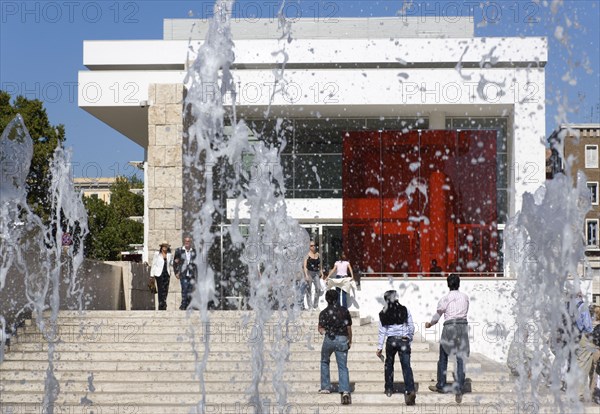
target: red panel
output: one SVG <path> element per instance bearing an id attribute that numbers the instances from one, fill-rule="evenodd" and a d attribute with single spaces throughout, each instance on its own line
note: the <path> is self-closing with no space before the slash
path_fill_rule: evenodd
<path id="1" fill-rule="evenodd" d="M 343 202 L 345 251 L 351 262 L 362 270 L 377 272 L 389 272 L 428 273 L 432 259 L 436 259 L 443 270 L 475 273 L 498 271 L 496 221 L 496 131 L 425 131 L 395 132 L 350 132 L 345 135 L 343 149 Z"/>
<path id="2" fill-rule="evenodd" d="M 419 257 L 418 253 L 420 241 L 418 232 L 419 224 L 410 222 L 410 218 L 419 215 L 422 203 L 422 195 L 417 191 L 413 191 L 414 185 L 413 180 L 419 181 L 415 173 L 419 167 L 419 131 L 411 131 L 406 133 L 396 132 L 382 132 L 382 215 L 381 219 L 383 223 L 382 248 L 382 266 L 385 272 L 407 272 L 412 271 L 419 266 Z"/>
<path id="3" fill-rule="evenodd" d="M 343 144 L 343 163 L 342 174 L 343 196 L 343 223 L 344 251 L 352 265 L 365 271 L 381 272 L 381 181 L 381 141 L 379 132 L 364 132 L 360 131 L 345 133 Z"/>

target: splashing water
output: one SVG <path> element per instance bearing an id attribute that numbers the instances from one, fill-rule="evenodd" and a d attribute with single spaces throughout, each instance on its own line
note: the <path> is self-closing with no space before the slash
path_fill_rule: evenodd
<path id="1" fill-rule="evenodd" d="M 273 383 L 277 405 L 285 406 L 287 399 L 287 387 L 283 379 L 285 362 L 289 354 L 289 343 L 285 334 L 298 313 L 299 294 L 295 286 L 302 277 L 293 269 L 301 269 L 304 249 L 308 242 L 308 235 L 287 213 L 284 196 L 284 180 L 278 150 L 260 143 L 251 148 L 248 143 L 247 127 L 243 121 L 237 122 L 234 105 L 230 116 L 233 133 L 228 136 L 225 132 L 226 112 L 223 105 L 225 94 L 231 94 L 235 103 L 235 89 L 230 68 L 234 60 L 233 43 L 231 39 L 230 21 L 233 0 L 216 1 L 213 18 L 203 44 L 198 51 L 197 59 L 191 67 L 185 81 L 189 89 L 185 102 L 185 122 L 189 123 L 184 152 L 184 168 L 188 171 L 194 193 L 194 204 L 201 206 L 192 218 L 192 236 L 200 251 L 196 261 L 199 277 L 189 309 L 199 309 L 206 336 L 202 354 L 192 345 L 196 361 L 196 374 L 200 381 L 202 396 L 196 408 L 197 412 L 204 413 L 207 407 L 204 375 L 210 350 L 210 322 L 207 310 L 210 303 L 215 301 L 215 272 L 206 258 L 216 236 L 212 230 L 215 214 L 225 216 L 225 206 L 215 201 L 213 168 L 234 171 L 217 183 L 230 199 L 237 197 L 231 229 L 227 230 L 233 243 L 245 247 L 243 260 L 248 267 L 250 291 L 249 305 L 254 311 L 254 326 L 258 332 L 265 332 L 265 325 L 273 316 L 275 307 L 279 309 L 273 346 L 269 353 L 274 358 Z M 249 390 L 250 404 L 258 414 L 265 411 L 270 402 L 260 397 L 259 384 L 266 373 L 264 336 L 260 335 L 250 343 L 252 350 L 252 383 Z M 239 208 L 243 202 L 249 205 L 250 217 L 248 225 L 249 237 L 245 241 L 240 230 Z M 241 164 L 244 153 L 253 157 L 251 170 L 259 175 L 253 175 L 233 167 Z M 283 48 L 273 56 L 283 56 L 284 64 L 288 56 Z M 291 40 L 287 22 L 282 39 Z M 282 68 L 274 73 L 277 82 L 283 78 Z M 259 246 L 261 254 L 256 255 L 250 250 Z"/>
<path id="2" fill-rule="evenodd" d="M 54 375 L 55 343 L 58 334 L 56 322 L 60 306 L 61 279 L 66 275 L 68 280 L 67 297 L 78 309 L 82 309 L 82 290 L 76 277 L 79 268 L 83 261 L 83 241 L 87 233 L 87 215 L 80 195 L 76 194 L 70 173 L 71 154 L 60 147 L 56 149 L 50 164 L 51 182 L 48 197 L 51 207 L 47 225 L 29 208 L 26 198 L 26 181 L 33 154 L 33 142 L 21 116 L 17 115 L 8 125 L 0 138 L 0 192 L 2 196 L 0 208 L 0 250 L 2 257 L 0 264 L 0 290 L 9 284 L 25 291 L 24 307 L 17 298 L 6 310 L 14 323 L 18 316 L 32 311 L 39 329 L 44 334 L 48 344 L 48 366 L 45 380 L 43 405 L 48 413 L 54 413 L 54 404 L 60 392 L 60 386 Z M 64 228 L 74 235 L 74 245 L 64 252 L 62 244 Z M 1 314 L 3 337 L 6 328 L 4 318 Z M 49 309 L 50 316 L 45 318 L 44 312 Z M 24 290 L 20 286 L 20 279 L 24 284 Z"/>
<path id="3" fill-rule="evenodd" d="M 567 303 L 572 301 L 580 291 L 580 279 L 577 265 L 584 259 L 584 246 L 581 233 L 586 214 L 590 208 L 589 192 L 586 187 L 586 179 L 584 174 L 578 172 L 575 187 L 572 183 L 571 166 L 567 163 L 566 175 L 561 174 L 550 180 L 534 194 L 526 193 L 523 197 L 522 210 L 508 224 L 506 230 L 506 252 L 512 252 L 510 266 L 518 276 L 515 294 L 516 298 L 515 316 L 520 330 L 515 334 L 525 338 L 523 345 L 533 350 L 531 364 L 519 366 L 518 395 L 521 402 L 531 402 L 537 405 L 549 399 L 559 412 L 583 412 L 583 405 L 579 398 L 579 390 L 587 376 L 579 367 L 576 359 L 578 338 L 575 334 L 574 317 L 568 310 Z M 567 393 L 560 392 L 566 386 Z"/>

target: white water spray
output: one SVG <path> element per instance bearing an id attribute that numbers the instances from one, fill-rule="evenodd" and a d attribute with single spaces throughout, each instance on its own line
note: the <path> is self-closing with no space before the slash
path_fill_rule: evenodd
<path id="1" fill-rule="evenodd" d="M 7 278 L 14 278 L 10 284 L 16 292 L 25 291 L 23 303 L 17 299 L 4 310 L 10 313 L 12 324 L 18 323 L 21 314 L 33 313 L 39 330 L 43 332 L 48 343 L 48 366 L 46 373 L 43 402 L 45 412 L 52 414 L 60 391 L 60 386 L 54 375 L 54 367 L 58 312 L 61 307 L 60 291 L 63 277 L 68 280 L 67 295 L 79 310 L 82 306 L 82 289 L 79 285 L 76 276 L 83 259 L 83 241 L 87 233 L 87 215 L 80 195 L 75 193 L 70 172 L 70 153 L 58 146 L 50 163 L 51 184 L 49 189 L 50 215 L 47 225 L 27 205 L 26 181 L 33 154 L 33 142 L 21 116 L 17 115 L 8 125 L 0 138 L 0 162 L 1 170 L 0 191 L 3 197 L 0 206 L 0 250 L 2 257 L 0 264 L 0 290 L 9 284 Z M 74 244 L 67 250 L 63 250 L 62 237 L 65 229 L 74 235 Z M 2 336 L 6 336 L 4 316 L 0 315 L 2 322 Z M 50 309 L 50 316 L 46 319 L 44 313 Z M 20 287 L 21 279 L 24 286 Z"/>
<path id="2" fill-rule="evenodd" d="M 198 57 L 189 70 L 186 82 L 188 92 L 185 102 L 185 116 L 189 124 L 184 151 L 184 166 L 190 178 L 195 202 L 200 208 L 192 217 L 192 237 L 199 251 L 196 263 L 198 269 L 197 286 L 189 309 L 200 309 L 202 325 L 205 329 L 204 348 L 201 354 L 192 343 L 202 395 L 195 412 L 205 413 L 207 407 L 204 375 L 210 350 L 210 323 L 207 308 L 211 302 L 218 306 L 215 294 L 215 272 L 206 258 L 216 236 L 213 229 L 215 214 L 225 218 L 226 207 L 215 200 L 213 189 L 217 186 L 231 198 L 237 199 L 232 225 L 228 231 L 233 243 L 245 247 L 244 262 L 248 267 L 250 291 L 249 304 L 255 315 L 254 325 L 261 333 L 273 315 L 276 306 L 279 310 L 275 340 L 269 353 L 274 358 L 273 385 L 277 406 L 285 406 L 287 399 L 287 387 L 283 379 L 285 362 L 289 354 L 289 342 L 285 332 L 297 314 L 299 298 L 295 286 L 309 236 L 287 213 L 284 197 L 283 172 L 279 162 L 280 152 L 275 148 L 270 148 L 260 143 L 254 147 L 249 147 L 246 124 L 236 120 L 235 105 L 229 114 L 233 132 L 230 136 L 225 133 L 225 118 L 228 114 L 223 105 L 225 95 L 230 94 L 235 103 L 235 88 L 230 70 L 234 57 L 230 25 L 232 1 L 221 0 L 215 3 L 214 15 L 204 42 L 198 51 Z M 249 391 L 250 403 L 256 413 L 263 413 L 271 403 L 262 399 L 259 390 L 259 384 L 266 373 L 264 337 L 260 334 L 258 340 L 251 341 L 252 353 L 252 384 Z M 250 206 L 249 237 L 245 241 L 239 228 L 239 208 L 244 202 Z M 244 152 L 253 158 L 251 171 L 258 172 L 257 176 L 234 167 L 241 165 Z M 253 256 L 249 246 L 260 246 L 261 255 Z M 275 72 L 276 81 L 282 80 L 282 69 Z M 219 182 L 215 182 L 216 170 L 220 171 Z M 282 54 L 286 60 L 285 48 L 274 56 Z M 289 40 L 289 22 L 286 26 Z M 230 170 L 232 174 L 221 174 Z"/>

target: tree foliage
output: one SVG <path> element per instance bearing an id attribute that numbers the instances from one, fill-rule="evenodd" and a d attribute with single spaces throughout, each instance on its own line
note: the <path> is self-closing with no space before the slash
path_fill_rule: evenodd
<path id="1" fill-rule="evenodd" d="M 121 251 L 131 250 L 130 244 L 143 244 L 143 224 L 128 218 L 134 216 L 143 216 L 144 205 L 143 196 L 129 191 L 133 188 L 140 188 L 143 184 L 136 176 L 129 178 L 119 177 L 111 187 L 111 201 L 109 205 L 96 197 L 85 197 L 84 201 L 88 214 L 88 220 L 89 234 L 85 242 L 86 257 L 100 260 L 119 260 Z"/>
<path id="2" fill-rule="evenodd" d="M 36 99 L 31 100 L 18 95 L 11 104 L 11 96 L 6 92 L 0 90 L 0 132 L 4 130 L 10 121 L 18 114 L 22 116 L 33 141 L 33 155 L 27 179 L 28 192 L 27 199 L 30 208 L 45 221 L 48 219 L 50 206 L 49 197 L 49 189 L 52 177 L 49 170 L 50 162 L 57 147 L 65 141 L 65 127 L 61 124 L 54 126 L 50 122 L 42 102 Z"/>

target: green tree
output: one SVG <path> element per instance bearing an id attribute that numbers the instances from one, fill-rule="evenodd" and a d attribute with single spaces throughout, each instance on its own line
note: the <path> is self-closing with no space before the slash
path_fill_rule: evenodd
<path id="1" fill-rule="evenodd" d="M 143 244 L 143 224 L 128 218 L 134 216 L 143 216 L 144 201 L 143 196 L 129 191 L 133 188 L 141 188 L 142 182 L 136 176 L 129 178 L 119 177 L 111 187 L 111 201 L 109 205 L 96 197 L 86 197 L 84 201 L 88 214 L 88 222 L 89 234 L 85 242 L 86 257 L 100 260 L 120 260 L 120 252 L 130 249 L 130 244 Z"/>
<path id="2" fill-rule="evenodd" d="M 49 161 L 53 158 L 54 150 L 65 142 L 65 127 L 61 124 L 54 126 L 50 122 L 42 102 L 36 99 L 30 100 L 18 95 L 11 104 L 11 96 L 6 92 L 0 90 L 0 132 L 4 130 L 10 121 L 18 114 L 22 116 L 33 141 L 33 155 L 30 169 L 27 179 L 28 192 L 27 201 L 32 210 L 45 221 L 48 219 L 50 206 L 48 190 L 52 179 L 49 169 Z"/>

